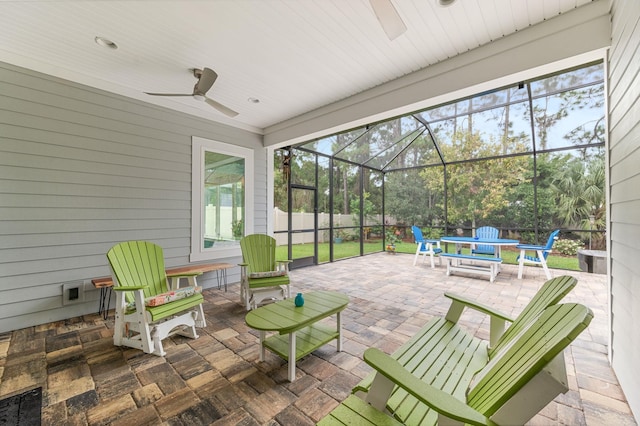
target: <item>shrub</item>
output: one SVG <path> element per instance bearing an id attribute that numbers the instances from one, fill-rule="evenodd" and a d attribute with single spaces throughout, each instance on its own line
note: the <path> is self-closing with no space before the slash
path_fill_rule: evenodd
<path id="1" fill-rule="evenodd" d="M 578 250 L 582 248 L 582 244 L 580 241 L 567 239 L 560 239 L 555 242 L 553 248 L 554 250 L 563 254 L 568 255 L 576 255 Z"/>

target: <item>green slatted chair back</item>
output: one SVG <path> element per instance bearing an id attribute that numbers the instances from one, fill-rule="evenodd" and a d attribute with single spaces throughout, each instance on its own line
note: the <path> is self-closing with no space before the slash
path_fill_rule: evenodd
<path id="1" fill-rule="evenodd" d="M 240 242 L 241 249 L 243 256 L 243 261 L 248 264 L 247 268 L 249 273 L 267 272 L 276 270 L 276 260 L 275 256 L 276 240 L 270 236 L 262 234 L 252 234 L 242 238 Z"/>
<path id="2" fill-rule="evenodd" d="M 593 316 L 592 310 L 583 305 L 572 303 L 550 306 L 530 326 L 525 328 L 519 336 L 496 355 L 475 379 L 476 384 L 472 386 L 467 397 L 467 404 L 487 416 L 491 416 L 506 403 L 509 399 L 567 347 L 589 324 Z"/>
<path id="3" fill-rule="evenodd" d="M 577 285 L 577 279 L 570 276 L 561 276 L 547 280 L 536 294 L 508 328 L 495 345 L 489 349 L 489 357 L 491 358 L 518 335 L 522 329 L 535 319 L 548 307 L 558 303 Z"/>
<path id="4" fill-rule="evenodd" d="M 107 257 L 117 280 L 119 286 L 123 286 L 132 287 L 144 285 L 149 286 L 143 290 L 145 298 L 157 295 L 168 291 L 163 252 L 161 247 L 153 243 L 145 241 L 128 241 L 116 245 L 107 252 Z M 125 297 L 127 302 L 134 302 L 134 296 L 132 292 L 126 292 Z"/>

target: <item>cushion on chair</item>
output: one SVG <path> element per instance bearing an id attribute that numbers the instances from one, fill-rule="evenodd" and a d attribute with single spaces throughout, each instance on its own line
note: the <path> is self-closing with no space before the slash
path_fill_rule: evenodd
<path id="1" fill-rule="evenodd" d="M 168 303 L 202 293 L 202 287 L 198 286 L 194 287 L 190 286 L 152 296 L 145 299 L 145 306 L 152 307 L 160 306 Z M 129 302 L 126 308 L 127 313 L 135 310 L 135 302 Z"/>
<path id="2" fill-rule="evenodd" d="M 196 286 L 197 287 L 190 286 L 167 292 L 154 296 L 145 299 L 145 306 L 159 306 L 173 301 L 182 299 L 193 295 L 202 292 L 202 287 Z"/>
<path id="3" fill-rule="evenodd" d="M 285 276 L 287 275 L 287 271 L 283 270 L 281 271 L 274 271 L 256 272 L 250 273 L 248 274 L 249 278 L 261 278 L 276 277 Z"/>

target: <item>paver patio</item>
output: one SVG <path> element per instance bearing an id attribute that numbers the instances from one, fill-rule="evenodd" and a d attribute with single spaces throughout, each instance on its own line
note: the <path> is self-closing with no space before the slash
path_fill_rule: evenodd
<path id="1" fill-rule="evenodd" d="M 112 345 L 113 312 L 107 320 L 96 314 L 0 334 L 0 399 L 39 386 L 43 388 L 43 424 L 98 425 L 164 424 L 171 425 L 312 425 L 337 405 L 370 370 L 360 356 L 371 345 L 390 353 L 412 336 L 432 315 L 444 315 L 450 304 L 442 293 L 451 291 L 473 297 L 515 316 L 546 279 L 540 268 L 526 267 L 524 280 L 517 280 L 517 266 L 504 264 L 495 282 L 462 275 L 446 277 L 444 265 L 432 270 L 426 265 L 412 266 L 413 255 L 380 253 L 291 271 L 293 291 L 334 290 L 349 295 L 351 302 L 343 314 L 344 352 L 336 352 L 335 343 L 325 346 L 298 362 L 295 383 L 287 381 L 287 363 L 269 352 L 265 362 L 258 362 L 258 336 L 244 324 L 244 310 L 239 301 L 239 284 L 231 284 L 227 293 L 216 288 L 205 290 L 205 311 L 208 327 L 201 330 L 198 340 L 175 337 L 165 340 L 166 358 Z M 595 317 L 588 329 L 573 343 L 566 355 L 570 391 L 550 404 L 529 423 L 535 425 L 632 425 L 636 423 L 607 359 L 607 293 L 605 275 L 553 270 L 554 276 L 568 274 L 578 277 L 578 286 L 565 300 L 584 303 L 594 311 Z M 480 337 L 488 338 L 488 317 L 467 311 L 461 321 Z"/>

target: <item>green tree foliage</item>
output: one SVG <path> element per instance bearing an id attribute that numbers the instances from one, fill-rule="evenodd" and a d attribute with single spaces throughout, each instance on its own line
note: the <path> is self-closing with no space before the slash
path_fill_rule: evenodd
<path id="1" fill-rule="evenodd" d="M 363 206 L 362 213 L 365 223 L 371 223 L 371 221 L 366 219 L 371 217 L 375 213 L 376 209 L 375 206 L 370 199 L 370 193 L 364 192 L 362 199 L 362 204 Z M 353 217 L 353 222 L 355 226 L 360 226 L 360 198 L 355 198 L 355 197 L 351 199 L 350 206 L 350 210 Z"/>
<path id="2" fill-rule="evenodd" d="M 488 160 L 479 160 L 483 158 L 499 156 L 506 145 L 516 145 L 523 143 L 517 139 L 509 139 L 501 144 L 483 140 L 478 133 L 471 134 L 461 131 L 455 133 L 451 144 L 442 144 L 441 148 L 444 158 L 455 160 L 477 158 L 477 161 L 462 161 L 448 166 L 446 170 L 447 176 L 448 205 L 447 213 L 448 221 L 452 226 L 473 225 L 479 220 L 487 221 L 494 218 L 495 214 L 509 206 L 510 195 L 516 187 L 524 182 L 527 169 L 527 157 L 505 157 Z M 430 192 L 442 191 L 444 177 L 441 168 L 428 168 L 419 173 Z M 519 148 L 511 146 L 510 150 Z"/>
<path id="3" fill-rule="evenodd" d="M 387 173 L 385 180 L 385 194 L 390 195 L 385 198 L 385 212 L 387 216 L 393 217 L 402 224 L 413 225 L 430 225 L 434 223 L 434 219 L 443 220 L 444 212 L 442 177 L 442 167 L 430 169 L 434 179 L 439 181 L 440 185 L 433 181 L 426 183 L 418 169 Z"/>
<path id="4" fill-rule="evenodd" d="M 310 151 L 316 145 L 320 152 L 333 155 L 333 171 L 329 174 L 329 159 L 324 164 L 309 152 L 296 151 L 291 166 L 292 182 L 318 187 L 319 208 L 330 208 L 334 214 L 354 214 L 358 226 L 362 209 L 366 226 L 371 224 L 369 218 L 382 213 L 382 182 L 384 178 L 385 216 L 394 218 L 399 225 L 444 226 L 445 214 L 448 226 L 466 228 L 488 225 L 532 233 L 524 239 L 535 243 L 534 230 L 545 232 L 556 227 L 605 230 L 604 183 L 604 158 L 599 150 L 604 143 L 604 69 L 600 63 L 591 66 L 541 78 L 525 84 L 487 92 L 428 110 L 330 136 L 306 145 Z M 277 184 L 281 171 L 276 166 L 276 201 L 286 202 L 286 189 Z M 333 204 L 329 206 L 329 179 L 332 175 Z M 308 200 L 297 200 L 294 193 L 293 206 L 308 205 Z M 317 163 L 319 167 L 317 183 L 314 174 Z"/>
<path id="5" fill-rule="evenodd" d="M 556 196 L 557 208 L 556 213 L 564 226 L 571 228 L 576 228 L 586 230 L 604 230 L 606 226 L 605 181 L 604 156 L 602 153 L 594 156 L 587 162 L 579 157 L 566 156 L 566 165 L 558 171 L 552 183 L 552 188 Z M 601 246 L 603 236 L 600 234 L 596 236 L 596 245 Z M 588 238 L 588 234 L 584 234 L 583 238 Z"/>

